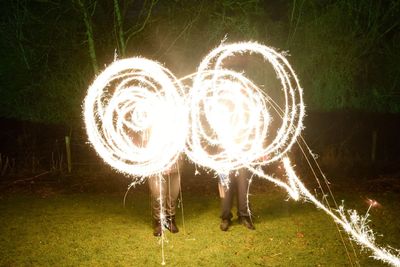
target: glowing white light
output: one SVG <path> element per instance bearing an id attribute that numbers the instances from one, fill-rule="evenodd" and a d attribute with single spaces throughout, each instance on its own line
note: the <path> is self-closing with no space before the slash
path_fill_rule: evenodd
<path id="1" fill-rule="evenodd" d="M 114 62 L 99 75 L 90 87 L 84 102 L 84 116 L 88 138 L 100 156 L 110 165 L 120 171 L 143 179 L 144 177 L 159 173 L 167 169 L 176 161 L 179 154 L 184 148 L 188 125 L 182 85 L 171 72 L 156 62 L 142 58 L 130 58 Z"/>
<path id="2" fill-rule="evenodd" d="M 354 211 L 346 211 L 341 206 L 336 214 L 314 197 L 307 189 L 297 176 L 286 154 L 296 141 L 302 128 L 302 120 L 304 116 L 304 106 L 302 98 L 302 91 L 296 75 L 286 59 L 271 48 L 252 42 L 222 45 L 209 53 L 199 66 L 190 95 L 190 124 L 186 152 L 190 159 L 196 163 L 214 170 L 225 178 L 227 173 L 240 168 L 247 168 L 258 176 L 268 180 L 285 189 L 294 200 L 303 199 L 313 203 L 333 218 L 351 237 L 355 242 L 371 250 L 375 258 L 396 266 L 400 266 L 400 259 L 397 251 L 376 246 L 373 232 L 367 225 L 367 217 L 361 217 Z M 267 130 L 271 118 L 267 107 L 275 108 L 273 100 L 243 75 L 233 71 L 224 66 L 224 61 L 233 56 L 245 54 L 260 54 L 264 59 L 271 64 L 281 83 L 285 101 L 285 105 L 282 116 L 282 124 L 271 144 L 264 144 L 268 134 Z M 287 182 L 269 176 L 264 173 L 261 166 L 279 160 L 283 164 L 287 177 Z"/>
<path id="3" fill-rule="evenodd" d="M 215 171 L 224 177 L 232 171 L 242 168 L 247 168 L 259 177 L 266 179 L 285 189 L 294 200 L 303 199 L 313 203 L 328 214 L 359 244 L 371 250 L 374 257 L 396 266 L 400 266 L 400 259 L 397 251 L 379 247 L 375 243 L 374 233 L 367 225 L 367 216 L 361 217 L 354 211 L 346 211 L 341 206 L 336 213 L 316 199 L 307 189 L 297 176 L 286 154 L 295 143 L 303 127 L 304 107 L 301 88 L 297 76 L 284 56 L 266 46 L 252 42 L 219 45 L 200 64 L 186 105 L 182 85 L 172 73 L 157 63 L 143 58 L 133 58 L 116 61 L 97 77 L 90 87 L 84 103 L 84 116 L 89 139 L 100 156 L 109 164 L 118 170 L 131 175 L 138 176 L 140 181 L 147 176 L 158 174 L 170 168 L 183 150 L 193 162 Z M 242 74 L 228 68 L 225 63 L 228 58 L 242 54 L 261 55 L 263 59 L 271 64 L 281 84 L 285 105 L 281 115 L 282 123 L 275 137 L 270 143 L 266 143 L 266 139 L 271 136 L 268 130 L 272 115 L 268 111 L 277 109 L 275 102 L 249 79 Z M 263 172 L 261 167 L 277 160 L 282 163 L 286 172 L 287 182 L 267 175 Z"/>
<path id="4" fill-rule="evenodd" d="M 334 221 L 340 225 L 350 236 L 355 242 L 362 246 L 371 250 L 374 258 L 381 260 L 394 266 L 400 266 L 399 250 L 384 248 L 380 247 L 375 244 L 375 239 L 374 232 L 368 227 L 368 214 L 363 217 L 357 214 L 357 212 L 353 210 L 345 210 L 343 206 L 340 206 L 336 214 L 314 197 L 307 189 L 295 173 L 291 165 L 289 158 L 284 157 L 282 161 L 286 171 L 287 176 L 293 186 L 291 189 L 294 191 L 298 191 L 302 198 L 311 202 L 321 209 L 334 219 Z M 262 176 L 263 174 L 258 173 Z"/>
<path id="5" fill-rule="evenodd" d="M 268 164 L 281 158 L 293 145 L 302 128 L 302 119 L 304 115 L 304 106 L 302 102 L 302 91 L 295 73 L 284 57 L 272 49 L 257 43 L 248 42 L 222 45 L 211 52 L 201 63 L 198 69 L 190 95 L 190 110 L 191 118 L 186 152 L 190 159 L 196 163 L 215 170 L 219 173 L 224 173 L 250 165 Z M 282 89 L 285 99 L 285 109 L 281 127 L 275 139 L 269 144 L 264 144 L 268 134 L 268 128 L 271 118 L 269 112 L 270 98 L 252 82 L 243 75 L 225 67 L 224 62 L 233 56 L 240 55 L 245 53 L 261 55 L 265 61 L 271 63 L 282 85 Z"/>

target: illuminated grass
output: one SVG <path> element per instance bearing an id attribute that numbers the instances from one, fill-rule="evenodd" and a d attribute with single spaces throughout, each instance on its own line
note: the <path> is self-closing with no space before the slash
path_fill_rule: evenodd
<path id="1" fill-rule="evenodd" d="M 134 190 L 128 197 L 126 209 L 122 204 L 123 195 L 85 194 L 57 195 L 43 199 L 35 195 L 19 195 L 3 196 L 0 200 L 0 266 L 19 266 L 23 265 L 48 266 L 74 266 L 78 265 L 91 266 L 159 266 L 161 261 L 161 248 L 156 238 L 152 236 L 151 219 L 148 194 Z M 274 190 L 271 192 L 254 194 L 251 198 L 254 213 L 256 217 L 255 224 L 257 229 L 251 232 L 235 222 L 228 232 L 219 231 L 219 200 L 216 195 L 184 194 L 185 230 L 182 226 L 182 216 L 177 217 L 181 232 L 175 235 L 167 233 L 168 242 L 165 247 L 167 265 L 176 266 L 350 266 L 335 226 L 329 217 L 309 204 L 282 201 L 286 196 Z M 398 195 L 379 196 L 383 208 L 370 212 L 375 228 L 385 236 L 378 238 L 378 242 L 400 247 L 399 235 L 400 219 L 400 211 L 396 208 Z M 369 258 L 367 254 L 358 252 L 360 247 L 356 247 L 361 266 L 387 266 Z M 358 209 L 363 210 L 365 206 L 350 194 L 342 196 L 350 203 L 358 203 Z"/>

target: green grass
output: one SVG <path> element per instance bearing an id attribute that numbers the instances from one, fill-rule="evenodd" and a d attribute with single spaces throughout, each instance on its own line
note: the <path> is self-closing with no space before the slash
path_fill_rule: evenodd
<path id="1" fill-rule="evenodd" d="M 16 194 L 1 196 L 0 201 L 0 266 L 161 266 L 161 248 L 158 238 L 152 237 L 151 218 L 148 193 L 133 190 L 129 195 L 125 209 L 122 203 L 123 194 L 57 194 L 45 198 L 32 194 Z M 184 228 L 180 209 L 177 221 L 181 231 L 174 235 L 166 233 L 168 241 L 165 245 L 165 258 L 168 266 L 350 266 L 343 244 L 340 240 L 337 229 L 330 218 L 311 204 L 287 201 L 284 193 L 274 190 L 264 193 L 260 192 L 251 196 L 252 205 L 255 216 L 256 231 L 248 230 L 235 222 L 228 232 L 219 231 L 219 200 L 216 195 L 184 194 Z M 399 196 L 392 194 L 377 196 L 384 207 L 371 211 L 372 227 L 385 236 L 377 236 L 378 242 L 383 245 L 388 244 L 400 248 L 400 235 L 398 202 Z M 360 266 L 386 266 L 370 258 L 367 252 L 360 252 L 360 248 L 355 245 Z M 353 192 L 342 196 L 362 212 L 367 208 Z"/>

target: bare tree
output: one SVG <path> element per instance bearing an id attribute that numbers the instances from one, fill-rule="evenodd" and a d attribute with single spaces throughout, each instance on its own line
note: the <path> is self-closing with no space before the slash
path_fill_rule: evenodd
<path id="1" fill-rule="evenodd" d="M 14 13 L 10 13 L 14 16 L 11 23 L 13 23 L 15 28 L 15 38 L 19 52 L 19 54 L 27 69 L 29 70 L 31 69 L 31 65 L 29 61 L 29 57 L 25 48 L 24 43 L 26 41 L 26 37 L 24 33 L 24 31 L 25 25 L 30 16 L 27 6 L 27 2 L 25 1 L 17 1 L 12 3 L 13 7 Z"/>
<path id="2" fill-rule="evenodd" d="M 118 0 L 114 0 L 114 11 L 115 21 L 115 31 L 117 35 L 117 39 L 118 49 L 120 53 L 121 56 L 125 56 L 126 48 L 125 37 L 123 25 L 123 20 L 120 7 Z"/>
<path id="3" fill-rule="evenodd" d="M 95 47 L 93 28 L 92 22 L 91 18 L 95 9 L 97 4 L 97 0 L 94 1 L 87 4 L 85 0 L 75 0 L 83 17 L 83 19 L 86 29 L 86 33 L 88 45 L 88 49 L 89 55 L 94 73 L 96 74 L 98 71 L 98 65 Z M 92 12 L 90 12 L 90 9 L 92 9 Z"/>
<path id="4" fill-rule="evenodd" d="M 120 56 L 124 57 L 126 54 L 126 49 L 131 39 L 137 35 L 144 30 L 146 26 L 149 22 L 154 6 L 157 4 L 158 0 L 145 0 L 142 5 L 138 17 L 137 21 L 133 25 L 129 24 L 124 25 L 125 17 L 124 15 L 126 14 L 128 9 L 132 7 L 132 1 L 122 1 L 124 5 L 120 5 L 119 0 L 114 0 L 114 6 L 115 28 L 117 39 L 118 49 Z"/>

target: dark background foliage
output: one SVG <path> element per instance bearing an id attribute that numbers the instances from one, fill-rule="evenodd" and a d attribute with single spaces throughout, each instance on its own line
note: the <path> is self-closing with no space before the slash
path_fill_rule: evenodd
<path id="1" fill-rule="evenodd" d="M 315 1 L 299 0 L 288 1 L 230 0 L 165 1 L 149 0 L 138 1 L 72 0 L 68 1 L 50 0 L 1 1 L 0 80 L 0 117 L 72 125 L 81 119 L 81 103 L 88 85 L 99 71 L 114 60 L 115 54 L 121 57 L 142 55 L 162 62 L 179 76 L 193 72 L 201 58 L 212 48 L 216 46 L 226 37 L 227 41 L 254 40 L 288 52 L 290 61 L 298 73 L 305 91 L 307 109 L 320 111 L 347 110 L 392 113 L 400 113 L 400 35 L 399 26 L 400 1 L 346 0 Z"/>

